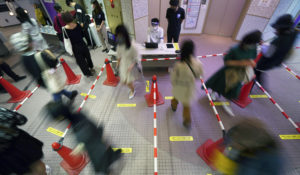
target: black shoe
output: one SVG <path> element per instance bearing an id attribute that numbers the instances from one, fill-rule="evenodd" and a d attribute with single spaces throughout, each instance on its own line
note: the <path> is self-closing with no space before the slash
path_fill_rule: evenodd
<path id="1" fill-rule="evenodd" d="M 74 90 L 76 91 L 72 91 L 72 93 L 70 99 L 71 100 L 73 101 L 76 97 L 78 95 L 78 91 Z"/>
<path id="2" fill-rule="evenodd" d="M 14 78 L 14 82 L 15 80 L 17 82 L 22 80 L 26 78 L 26 76 L 16 76 L 18 77 Z"/>
<path id="3" fill-rule="evenodd" d="M 108 53 L 109 50 L 106 48 L 107 49 L 103 49 L 102 52 L 104 52 Z"/>
<path id="4" fill-rule="evenodd" d="M 183 122 L 183 126 L 187 129 L 191 129 L 191 123 L 189 122 Z"/>
<path id="5" fill-rule="evenodd" d="M 96 72 L 94 68 L 92 68 L 90 69 L 91 73 L 91 74 L 95 74 Z"/>

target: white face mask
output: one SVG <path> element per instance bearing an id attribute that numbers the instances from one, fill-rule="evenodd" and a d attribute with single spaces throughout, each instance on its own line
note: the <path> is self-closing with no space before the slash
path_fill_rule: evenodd
<path id="1" fill-rule="evenodd" d="M 157 31 L 158 30 L 158 26 L 153 26 L 153 28 L 152 26 L 153 30 Z"/>

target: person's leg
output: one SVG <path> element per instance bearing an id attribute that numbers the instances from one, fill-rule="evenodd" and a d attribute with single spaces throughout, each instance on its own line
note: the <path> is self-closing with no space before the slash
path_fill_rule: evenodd
<path id="1" fill-rule="evenodd" d="M 110 49 L 111 48 L 109 43 L 108 42 L 108 38 L 107 33 L 106 26 L 104 25 L 101 30 L 102 34 L 106 44 L 106 47 L 109 51 Z"/>
<path id="2" fill-rule="evenodd" d="M 76 62 L 85 76 L 89 76 L 92 75 L 90 70 L 89 69 L 89 68 L 86 61 L 85 62 L 85 57 L 82 52 L 84 52 L 81 47 L 81 49 L 79 48 L 74 48 L 73 50 L 74 56 L 76 60 Z"/>
<path id="3" fill-rule="evenodd" d="M 129 83 L 126 85 L 129 87 L 130 91 L 129 95 L 129 99 L 132 99 L 135 95 L 135 91 L 133 82 Z"/>
<path id="4" fill-rule="evenodd" d="M 101 32 L 98 32 L 99 37 L 101 41 L 101 43 L 103 47 L 102 53 L 103 52 L 107 49 L 107 47 L 104 37 L 103 32 L 103 28 L 106 26 L 103 26 L 101 30 L 99 31 Z"/>
<path id="5" fill-rule="evenodd" d="M 88 34 L 88 29 L 87 29 L 83 31 L 84 37 L 86 39 L 87 43 L 88 46 L 92 46 L 92 44 L 89 33 Z"/>
<path id="6" fill-rule="evenodd" d="M 175 32 L 173 37 L 174 39 L 174 43 L 178 43 L 180 32 L 181 31 L 176 31 L 178 32 Z"/>
<path id="7" fill-rule="evenodd" d="M 83 48 L 82 52 L 86 61 L 86 62 L 88 66 L 88 67 L 92 69 L 94 67 L 91 57 L 89 49 L 88 50 L 87 46 L 83 46 Z"/>
<path id="8" fill-rule="evenodd" d="M 183 108 L 183 120 L 184 118 L 183 125 L 186 127 L 190 127 L 191 121 L 190 110 L 190 106 L 184 105 Z"/>
<path id="9" fill-rule="evenodd" d="M 68 91 L 64 89 L 64 90 L 61 91 L 62 94 L 66 96 L 70 99 L 72 100 L 73 99 L 77 96 L 78 92 L 76 90 L 74 91 Z"/>
<path id="10" fill-rule="evenodd" d="M 171 32 L 168 32 L 167 35 L 167 43 L 172 43 L 172 36 Z"/>
<path id="11" fill-rule="evenodd" d="M 9 65 L 4 62 L 0 63 L 0 69 L 2 70 L 9 76 L 13 79 L 15 80 L 13 81 L 19 81 L 27 77 L 25 76 L 20 76 L 18 75 L 14 72 L 12 70 Z"/>
<path id="12" fill-rule="evenodd" d="M 171 101 L 171 109 L 175 112 L 177 110 L 178 100 L 175 98 L 174 97 Z"/>
<path id="13" fill-rule="evenodd" d="M 54 102 L 58 102 L 62 100 L 61 96 L 62 94 L 62 92 L 57 92 L 59 93 L 55 93 L 51 94 L 53 95 L 53 98 Z"/>

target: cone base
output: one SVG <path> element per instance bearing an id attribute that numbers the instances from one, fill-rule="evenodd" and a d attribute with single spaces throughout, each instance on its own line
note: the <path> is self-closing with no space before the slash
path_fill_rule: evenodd
<path id="1" fill-rule="evenodd" d="M 114 77 L 117 78 L 113 81 L 108 81 L 108 79 L 106 79 L 103 83 L 103 85 L 115 87 L 117 86 L 120 80 L 120 77 Z"/>
<path id="2" fill-rule="evenodd" d="M 31 92 L 32 91 L 26 90 L 28 91 L 20 91 L 22 92 L 21 95 L 20 95 L 17 97 L 12 97 L 6 102 L 9 103 L 15 103 L 23 101 Z"/>
<path id="3" fill-rule="evenodd" d="M 149 93 L 144 96 L 147 103 L 148 107 L 152 107 L 154 105 L 153 103 L 154 101 L 152 95 L 151 97 L 151 93 Z M 158 92 L 157 101 L 156 99 L 156 104 L 157 106 L 160 105 L 164 104 L 164 99 L 161 94 L 162 93 Z"/>
<path id="4" fill-rule="evenodd" d="M 66 83 L 67 85 L 78 84 L 79 84 L 81 79 L 82 75 L 74 75 L 77 77 L 72 80 L 69 80 L 67 77 Z"/>
<path id="5" fill-rule="evenodd" d="M 79 166 L 78 167 L 74 167 L 76 168 L 70 166 L 67 162 L 63 160 L 60 164 L 63 169 L 70 175 L 79 175 L 81 171 L 82 171 L 89 162 L 90 161 L 86 153 L 81 154 L 83 155 L 83 159 Z"/>
<path id="6" fill-rule="evenodd" d="M 196 152 L 197 152 L 197 153 L 206 164 L 212 168 L 213 168 L 212 165 L 213 165 L 212 158 L 210 158 L 207 152 L 208 147 L 212 146 L 212 145 L 214 142 L 210 139 L 207 140 L 207 141 L 198 148 Z M 210 154 L 212 154 L 211 152 Z"/>
<path id="7" fill-rule="evenodd" d="M 239 100 L 232 100 L 232 102 L 233 102 L 237 105 L 242 108 L 244 108 L 249 105 L 252 101 L 248 96 L 246 99 L 242 101 L 238 99 Z"/>

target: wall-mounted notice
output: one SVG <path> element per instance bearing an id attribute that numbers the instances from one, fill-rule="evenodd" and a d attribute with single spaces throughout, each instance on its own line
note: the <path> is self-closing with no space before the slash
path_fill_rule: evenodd
<path id="1" fill-rule="evenodd" d="M 270 3 L 271 5 L 272 0 L 260 0 L 258 4 L 258 6 L 263 7 L 270 7 Z"/>
<path id="2" fill-rule="evenodd" d="M 134 19 L 137 19 L 148 15 L 148 0 L 132 0 L 133 10 Z"/>
<path id="3" fill-rule="evenodd" d="M 198 16 L 199 16 L 201 4 L 201 0 L 189 0 L 184 2 L 185 3 L 187 3 L 186 12 L 186 18 L 184 28 L 187 29 L 193 29 L 197 27 Z"/>
<path id="4" fill-rule="evenodd" d="M 53 3 L 53 0 L 44 0 L 45 3 Z"/>

